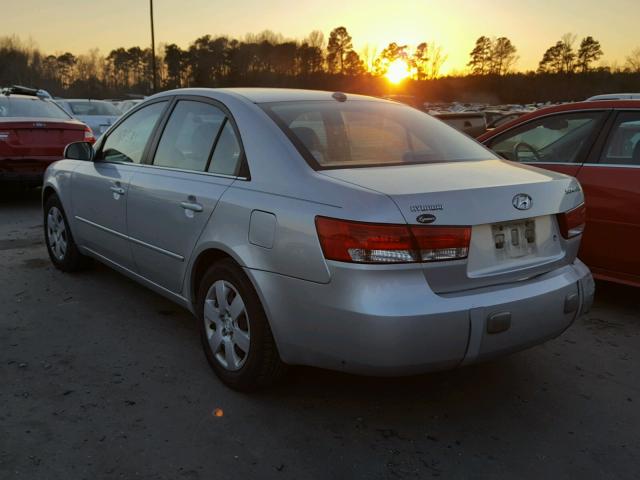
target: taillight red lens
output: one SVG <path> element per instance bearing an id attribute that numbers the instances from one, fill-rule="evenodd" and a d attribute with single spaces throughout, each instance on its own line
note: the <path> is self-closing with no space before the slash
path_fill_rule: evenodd
<path id="1" fill-rule="evenodd" d="M 91 129 L 87 126 L 84 131 L 84 141 L 91 143 L 94 143 L 96 139 Z"/>
<path id="2" fill-rule="evenodd" d="M 321 217 L 316 217 L 316 226 L 325 259 L 359 263 L 402 263 L 425 262 L 467 258 L 471 231 L 471 227 L 416 226 L 366 223 Z"/>
<path id="3" fill-rule="evenodd" d="M 407 227 L 403 225 L 396 225 L 374 224 L 334 219 L 323 217 L 316 217 L 316 226 L 320 241 L 326 259 L 348 262 L 369 263 L 404 263 L 417 261 L 417 255 L 413 239 Z"/>
<path id="4" fill-rule="evenodd" d="M 416 239 L 420 253 L 421 260 L 426 262 L 433 261 L 452 260 L 466 258 L 468 254 L 471 235 L 471 227 L 466 227 L 415 226 L 410 229 Z"/>
<path id="5" fill-rule="evenodd" d="M 570 239 L 583 233 L 586 225 L 586 208 L 584 203 L 569 211 L 557 215 L 558 223 L 561 234 L 565 239 Z"/>

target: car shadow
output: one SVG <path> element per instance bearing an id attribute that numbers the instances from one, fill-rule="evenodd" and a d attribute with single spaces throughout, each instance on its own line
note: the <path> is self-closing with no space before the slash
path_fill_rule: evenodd
<path id="1" fill-rule="evenodd" d="M 12 207 L 13 206 L 28 207 L 39 206 L 41 200 L 42 190 L 40 187 L 34 188 L 27 188 L 11 185 L 2 185 L 0 189 L 0 208 Z"/>

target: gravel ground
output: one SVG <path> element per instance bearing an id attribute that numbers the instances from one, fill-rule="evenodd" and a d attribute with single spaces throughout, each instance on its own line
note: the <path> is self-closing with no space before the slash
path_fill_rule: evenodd
<path id="1" fill-rule="evenodd" d="M 220 384 L 211 372 L 200 349 L 195 322 L 187 312 L 100 264 L 74 276 L 60 273 L 49 264 L 42 238 L 39 192 L 0 196 L 0 479 L 184 479 L 239 478 L 320 479 L 428 478 L 638 478 L 640 455 L 640 291 L 599 282 L 594 309 L 560 337 L 544 345 L 499 360 L 454 371 L 399 379 L 364 378 L 307 368 L 294 369 L 284 386 L 249 396 L 233 392 Z"/>

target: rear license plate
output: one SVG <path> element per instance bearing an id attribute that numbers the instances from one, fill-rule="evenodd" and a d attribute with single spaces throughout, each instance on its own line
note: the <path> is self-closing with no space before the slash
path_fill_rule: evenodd
<path id="1" fill-rule="evenodd" d="M 496 250 L 502 258 L 517 258 L 532 254 L 536 252 L 535 220 L 523 220 L 515 222 L 508 222 L 492 225 L 492 232 Z"/>

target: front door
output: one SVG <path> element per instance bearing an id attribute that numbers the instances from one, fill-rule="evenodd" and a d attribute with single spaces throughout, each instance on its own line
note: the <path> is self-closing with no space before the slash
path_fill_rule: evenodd
<path id="1" fill-rule="evenodd" d="M 160 138 L 151 164 L 137 172 L 132 176 L 127 207 L 127 225 L 134 259 L 138 274 L 173 292 L 180 291 L 189 259 L 196 243 L 223 193 L 234 181 L 237 174 L 241 157 L 240 144 L 230 121 L 222 110 L 215 105 L 206 101 L 178 100 Z"/>
<path id="2" fill-rule="evenodd" d="M 640 111 L 624 111 L 617 114 L 602 149 L 595 158 L 593 163 L 585 163 L 578 176 L 585 192 L 587 208 L 587 227 L 581 250 L 582 259 L 597 273 L 602 277 L 615 277 L 619 280 L 628 280 L 633 283 L 640 283 L 640 216 Z"/>
<path id="3" fill-rule="evenodd" d="M 126 227 L 126 207 L 130 178 L 141 162 L 144 151 L 154 129 L 168 101 L 151 104 L 132 114 L 113 130 L 98 149 L 95 162 L 83 162 L 74 170 L 72 180 L 72 205 L 78 244 L 123 267 L 131 269 L 133 265 Z"/>

